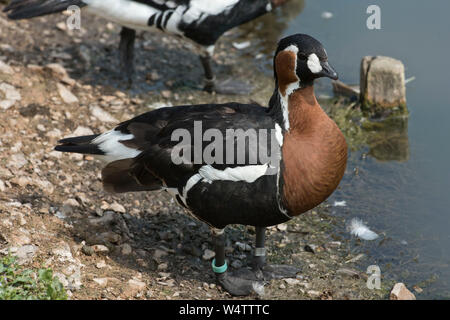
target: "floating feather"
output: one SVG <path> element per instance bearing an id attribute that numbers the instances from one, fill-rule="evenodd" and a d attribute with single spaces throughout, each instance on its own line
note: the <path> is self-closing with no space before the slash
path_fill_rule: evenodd
<path id="1" fill-rule="evenodd" d="M 342 201 L 334 201 L 334 202 L 333 206 L 338 207 L 345 207 L 346 205 L 346 201 L 344 200 Z"/>
<path id="2" fill-rule="evenodd" d="M 350 233 L 364 240 L 373 240 L 379 237 L 378 236 L 375 232 L 374 232 L 369 229 L 360 219 L 356 218 L 353 218 L 350 224 Z"/>

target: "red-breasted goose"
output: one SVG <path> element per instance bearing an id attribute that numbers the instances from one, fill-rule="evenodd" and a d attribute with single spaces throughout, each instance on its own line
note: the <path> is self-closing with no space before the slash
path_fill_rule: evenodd
<path id="1" fill-rule="evenodd" d="M 98 135 L 63 139 L 55 149 L 59 151 L 92 154 L 104 159 L 107 164 L 101 172 L 105 189 L 113 192 L 146 191 L 164 189 L 173 194 L 181 205 L 212 228 L 216 255 L 212 265 L 218 282 L 233 295 L 246 295 L 251 293 L 257 280 L 278 277 L 292 277 L 300 270 L 295 266 L 265 265 L 264 232 L 266 227 L 284 222 L 313 208 L 322 202 L 335 190 L 344 174 L 347 158 L 347 144 L 339 128 L 326 114 L 319 105 L 314 94 L 313 83 L 316 78 L 323 77 L 337 79 L 337 73 L 328 65 L 326 52 L 318 41 L 308 35 L 296 34 L 280 40 L 274 59 L 275 81 L 276 88 L 267 109 L 258 105 L 233 103 L 210 105 L 194 105 L 163 108 L 143 114 L 119 125 L 111 131 Z M 260 271 L 246 275 L 242 272 L 233 274 L 227 271 L 224 248 L 224 228 L 230 224 L 254 225 L 257 229 L 254 268 Z"/>
<path id="2" fill-rule="evenodd" d="M 242 82 L 228 80 L 221 83 L 217 83 L 212 69 L 211 62 L 215 44 L 221 35 L 231 29 L 254 19 L 272 10 L 272 8 L 280 5 L 288 0 L 149 0 L 11 0 L 10 4 L 4 9 L 10 19 L 26 19 L 64 11 L 70 6 L 75 5 L 91 13 L 123 26 L 121 33 L 121 39 L 119 47 L 122 71 L 131 85 L 134 70 L 133 59 L 134 54 L 135 30 L 149 30 L 157 28 L 165 32 L 186 38 L 193 41 L 199 48 L 201 52 L 200 57 L 205 73 L 205 90 L 209 92 L 234 93 L 244 86 Z"/>

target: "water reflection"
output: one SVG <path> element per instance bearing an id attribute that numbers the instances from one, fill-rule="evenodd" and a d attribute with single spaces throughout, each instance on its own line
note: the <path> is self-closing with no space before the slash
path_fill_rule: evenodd
<path id="1" fill-rule="evenodd" d="M 409 160 L 408 118 L 407 117 L 395 117 L 391 118 L 376 122 L 367 121 L 363 126 L 367 133 L 367 144 L 370 148 L 369 155 L 380 161 L 399 161 L 404 162 Z"/>
<path id="2" fill-rule="evenodd" d="M 274 47 L 278 41 L 290 24 L 302 11 L 305 5 L 304 0 L 291 0 L 282 6 L 274 10 L 272 14 L 267 14 L 240 27 L 238 37 L 255 39 L 256 47 L 260 53 L 271 55 L 273 54 Z"/>

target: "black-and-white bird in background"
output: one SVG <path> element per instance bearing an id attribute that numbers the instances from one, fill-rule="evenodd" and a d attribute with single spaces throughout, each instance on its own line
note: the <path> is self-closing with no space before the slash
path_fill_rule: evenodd
<path id="1" fill-rule="evenodd" d="M 4 9 L 10 19 L 26 19 L 64 11 L 70 6 L 75 5 L 93 14 L 122 25 L 121 38 L 119 47 L 122 71 L 131 82 L 134 71 L 134 46 L 136 30 L 148 30 L 156 28 L 166 32 L 192 40 L 201 50 L 200 58 L 205 74 L 205 90 L 210 92 L 215 91 L 223 93 L 228 93 L 234 89 L 238 89 L 243 83 L 238 83 L 234 86 L 228 81 L 228 90 L 225 84 L 221 85 L 216 81 L 211 65 L 211 61 L 216 41 L 228 30 L 252 20 L 272 10 L 272 8 L 280 5 L 288 0 L 11 0 L 10 4 Z"/>
<path id="2" fill-rule="evenodd" d="M 229 103 L 225 104 L 193 105 L 162 108 L 141 115 L 120 124 L 114 129 L 103 134 L 62 139 L 55 149 L 59 151 L 93 154 L 107 162 L 102 171 L 102 178 L 105 189 L 114 192 L 165 190 L 174 195 L 178 202 L 197 218 L 212 227 L 216 254 L 212 266 L 218 281 L 232 295 L 248 295 L 253 291 L 258 280 L 276 277 L 295 277 L 299 269 L 293 266 L 265 265 L 264 231 L 266 227 L 284 222 L 320 204 L 336 189 L 345 171 L 347 156 L 347 145 L 340 130 L 321 108 L 314 95 L 313 83 L 316 78 L 325 77 L 337 79 L 337 74 L 328 64 L 327 55 L 320 42 L 307 35 L 299 34 L 281 39 L 274 57 L 275 81 L 276 88 L 267 108 L 252 104 Z M 229 223 L 256 226 L 255 272 L 244 269 L 232 274 L 226 270 L 224 229 Z M 230 129 L 240 133 L 266 132 L 266 137 L 253 144 L 246 140 L 244 145 L 239 145 L 239 137 L 230 134 Z M 187 141 L 181 157 L 189 161 L 177 162 L 173 156 L 179 153 L 180 131 L 195 138 Z M 209 154 L 214 158 L 212 162 L 205 161 L 204 154 Z M 210 145 L 212 140 L 220 146 L 212 150 Z M 222 151 L 222 159 L 215 158 Z M 239 160 L 239 149 L 244 155 Z M 270 162 L 264 157 L 270 155 Z"/>

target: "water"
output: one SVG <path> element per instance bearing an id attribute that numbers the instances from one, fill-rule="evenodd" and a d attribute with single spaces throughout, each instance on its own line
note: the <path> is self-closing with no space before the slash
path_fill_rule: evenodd
<path id="1" fill-rule="evenodd" d="M 402 60 L 406 68 L 406 78 L 413 76 L 417 79 L 407 85 L 407 103 L 410 114 L 407 122 L 400 123 L 397 130 L 402 139 L 400 144 L 377 137 L 384 147 L 378 150 L 373 144 L 362 145 L 350 154 L 348 169 L 339 189 L 330 199 L 330 204 L 337 200 L 346 200 L 347 207 L 335 207 L 332 212 L 349 222 L 354 217 L 360 217 L 372 229 L 382 236 L 373 242 L 351 240 L 353 251 L 367 253 L 367 258 L 361 265 L 378 264 L 385 276 L 405 283 L 410 287 L 417 285 L 424 289 L 421 298 L 450 298 L 450 141 L 450 97 L 449 93 L 450 57 L 448 35 L 450 28 L 450 1 L 424 1 L 418 0 L 376 1 L 381 9 L 381 30 L 370 30 L 365 26 L 368 15 L 365 9 L 375 1 L 357 0 L 337 1 L 333 0 L 295 1 L 276 17 L 265 17 L 256 28 L 271 41 L 259 41 L 257 50 L 267 53 L 265 69 L 271 71 L 271 54 L 276 37 L 297 33 L 307 33 L 319 39 L 327 50 L 330 62 L 340 74 L 340 80 L 349 83 L 358 83 L 360 59 L 366 55 L 386 55 Z M 341 226 L 336 229 L 336 235 L 350 239 L 345 227 Z M 329 20 L 321 17 L 324 10 L 334 15 Z M 356 167 L 359 174 L 353 173 Z M 329 81 L 324 85 L 329 88 Z M 265 27 L 271 31 L 263 31 Z"/>

